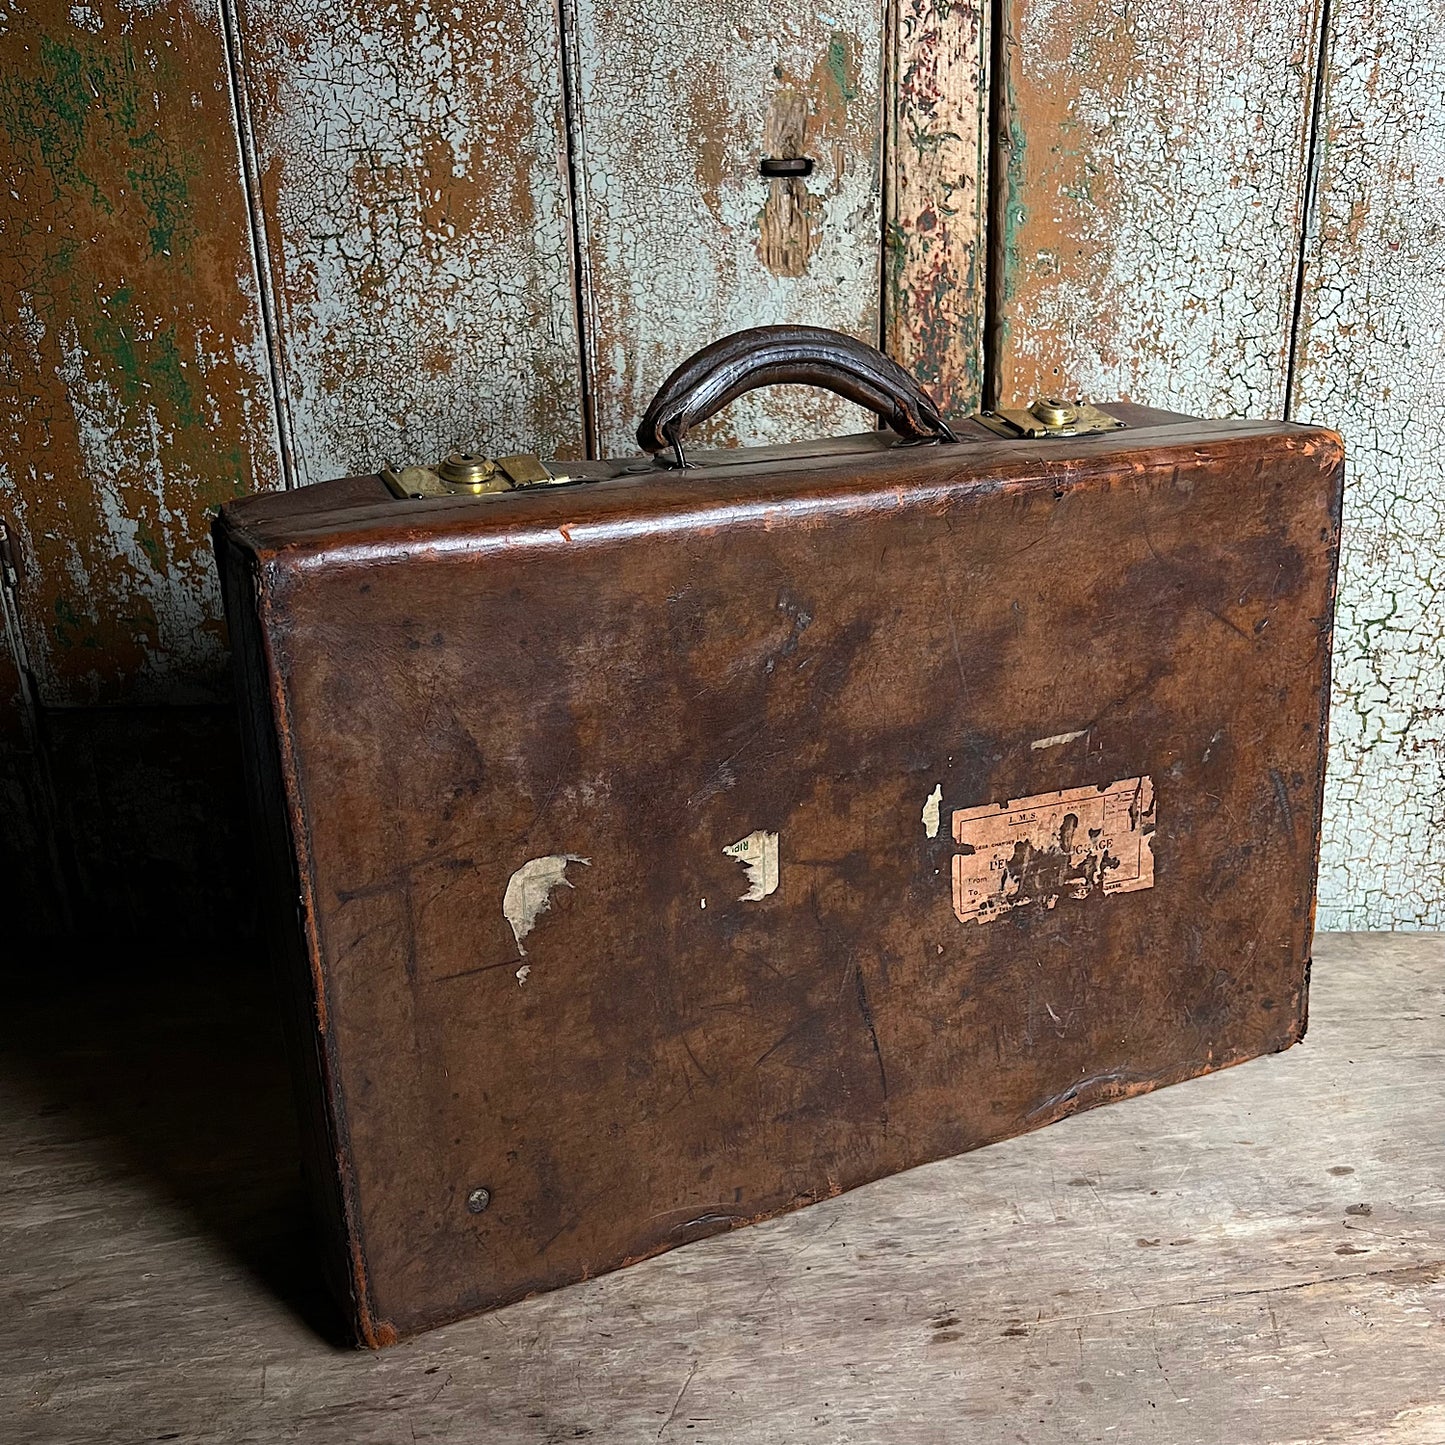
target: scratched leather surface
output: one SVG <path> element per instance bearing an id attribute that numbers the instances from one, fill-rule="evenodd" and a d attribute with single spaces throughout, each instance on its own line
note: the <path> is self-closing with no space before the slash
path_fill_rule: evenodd
<path id="1" fill-rule="evenodd" d="M 1337 437 L 1302 427 L 1198 423 L 1075 442 L 902 449 L 772 471 L 745 466 L 468 503 L 394 503 L 363 482 L 308 513 L 294 495 L 232 505 L 220 530 L 251 697 L 255 788 L 292 829 L 273 828 L 277 928 L 303 999 L 319 978 L 325 1025 L 303 1078 L 314 1096 L 322 1192 L 339 1190 L 332 1254 L 348 1275 L 358 1335 L 372 1345 L 1039 1125 L 1092 1105 L 1287 1046 L 1304 1028 L 1342 465 Z M 1018 907 L 992 921 L 960 923 L 950 898 L 951 810 L 1142 776 L 1156 788 L 1153 888 Z M 575 855 L 520 947 L 501 905 L 511 877 L 530 859 Z M 722 850 L 759 829 L 779 834 L 778 889 L 748 902 L 743 868 Z M 921 812 L 939 785 L 941 826 L 930 839 Z M 476 1187 L 492 1191 L 484 1213 L 466 1208 Z"/>

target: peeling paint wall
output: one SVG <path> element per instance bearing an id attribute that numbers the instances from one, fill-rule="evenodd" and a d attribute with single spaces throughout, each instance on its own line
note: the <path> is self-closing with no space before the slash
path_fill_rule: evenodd
<path id="1" fill-rule="evenodd" d="M 724 332 L 772 320 L 819 322 L 883 342 L 957 413 L 975 407 L 988 363 L 1004 402 L 1056 390 L 1150 402 L 1207 415 L 1291 415 L 1342 429 L 1350 457 L 1320 921 L 1328 926 L 1445 926 L 1445 627 L 1441 610 L 1445 223 L 1445 56 L 1438 17 L 1416 0 L 1333 0 L 1321 70 L 1321 1 L 1011 0 L 1004 8 L 996 133 L 989 135 L 989 6 L 850 0 L 840 7 L 620 3 L 322 6 L 316 0 L 8 1 L 0 6 L 0 251 L 0 504 L 24 559 L 12 620 L 45 707 L 224 700 L 225 643 L 207 533 L 213 507 L 241 492 L 440 455 L 450 449 L 626 452 L 652 390 L 685 355 Z M 860 410 L 813 390 L 779 388 L 746 397 L 701 430 L 713 442 L 791 439 L 872 425 Z M 0 654 L 0 736 L 16 735 L 21 697 L 14 657 Z M 995 353 L 984 358 L 985 243 L 997 244 Z M 761 158 L 796 151 L 817 163 L 807 178 L 762 178 Z M 12 770 L 0 783 L 40 818 L 46 791 Z"/>
<path id="2" fill-rule="evenodd" d="M 14 526 L 25 566 L 18 604 L 42 702 L 53 704 L 202 700 L 220 692 L 226 659 L 218 593 L 207 538 L 210 508 L 231 496 L 276 484 L 280 477 L 255 270 L 248 237 L 222 26 L 217 12 L 202 5 L 145 6 L 32 0 L 0 11 L 0 139 L 7 161 L 0 211 L 0 507 Z"/>
<path id="3" fill-rule="evenodd" d="M 1002 404 L 1058 392 L 1145 402 L 1207 416 L 1282 414 L 1305 184 L 1307 147 L 1319 18 L 1313 0 L 1142 0 L 1010 0 L 1005 50 L 1001 240 L 1004 247 L 1000 394 Z"/>
<path id="4" fill-rule="evenodd" d="M 1125 7 L 1094 0 L 1015 0 L 1009 8 L 999 195 L 1003 258 L 999 379 L 1004 401 L 1055 390 L 1148 402 L 1206 415 L 1285 415 L 1338 428 L 1346 438 L 1349 472 L 1335 644 L 1335 676 L 1319 902 L 1321 927 L 1445 927 L 1445 512 L 1439 481 L 1444 461 L 1445 319 L 1438 280 L 1445 269 L 1445 45 L 1436 11 L 1413 0 L 1333 0 L 1322 70 L 1319 5 L 1155 0 Z"/>
<path id="5" fill-rule="evenodd" d="M 1346 440 L 1348 461 L 1319 916 L 1322 927 L 1355 928 L 1445 927 L 1445 449 L 1445 311 L 1440 294 L 1445 268 L 1445 40 L 1438 9 L 1412 0 L 1335 0 L 1322 115 L 1317 214 L 1307 244 L 1304 294 L 1292 414 L 1339 428 Z"/>
<path id="6" fill-rule="evenodd" d="M 504 453 L 527 450 L 580 456 L 583 442 L 557 14 L 550 6 L 490 0 L 468 5 L 386 0 L 380 5 L 324 4 L 314 0 L 240 0 L 240 42 L 267 249 L 275 295 L 298 484 L 376 468 L 385 461 L 433 461 L 459 446 Z"/>
<path id="7" fill-rule="evenodd" d="M 897 236 L 887 297 L 889 345 L 965 407 L 977 388 L 976 257 L 980 232 L 981 34 L 978 11 L 912 11 L 889 34 L 880 0 L 856 0 L 827 12 L 730 3 L 725 12 L 545 5 L 326 7 L 309 0 L 195 0 L 169 7 L 31 0 L 0 12 L 0 107 L 10 186 L 2 202 L 7 265 L 0 269 L 1 501 L 30 564 L 19 601 L 44 704 L 195 702 L 224 697 L 224 636 L 207 534 L 214 505 L 241 492 L 442 454 L 458 444 L 499 451 L 626 451 L 650 392 L 681 358 L 725 331 L 769 321 L 804 319 L 878 339 L 884 203 Z M 871 426 L 868 415 L 819 391 L 782 387 L 745 398 L 705 431 L 713 441 L 786 439 Z M 921 175 L 895 160 L 884 188 L 884 71 L 904 77 L 890 117 Z M 757 173 L 761 157 L 794 152 L 815 159 L 811 177 L 767 180 Z M 587 298 L 587 334 L 579 333 L 578 284 Z"/>
<path id="8" fill-rule="evenodd" d="M 878 0 L 847 0 L 824 9 L 733 0 L 724 7 L 691 1 L 674 6 L 573 0 L 578 206 L 588 317 L 588 360 L 599 450 L 617 455 L 636 451 L 635 427 L 656 389 L 679 362 L 718 336 L 752 325 L 789 321 L 826 325 L 874 341 L 879 333 L 882 130 L 883 10 Z M 873 418 L 822 391 L 778 387 L 744 396 L 698 434 L 717 443 L 780 441 L 868 428 Z M 792 191 L 803 229 L 786 262 L 776 236 L 779 184 L 758 174 L 766 145 L 794 133 L 816 166 Z M 763 231 L 774 225 L 771 249 Z"/>

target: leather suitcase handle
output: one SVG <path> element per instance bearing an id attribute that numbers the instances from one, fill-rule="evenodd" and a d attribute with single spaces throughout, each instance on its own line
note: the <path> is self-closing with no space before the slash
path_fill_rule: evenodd
<path id="1" fill-rule="evenodd" d="M 908 372 L 873 346 L 827 328 L 797 325 L 774 325 L 740 331 L 708 345 L 680 365 L 662 384 L 639 425 L 637 436 L 642 449 L 651 455 L 671 447 L 678 466 L 687 466 L 681 443 L 687 429 L 709 418 L 745 392 L 772 384 L 794 383 L 818 386 L 874 411 L 899 436 L 910 441 L 957 441 L 934 402 Z"/>

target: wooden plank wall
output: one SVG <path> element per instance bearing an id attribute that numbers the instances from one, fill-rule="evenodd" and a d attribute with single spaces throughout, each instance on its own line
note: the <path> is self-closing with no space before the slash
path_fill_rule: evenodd
<path id="1" fill-rule="evenodd" d="M 0 508 L 14 528 L 26 571 L 17 595 L 40 700 L 50 706 L 210 700 L 221 695 L 226 659 L 217 588 L 207 546 L 208 510 L 223 499 L 279 481 L 270 379 L 235 133 L 226 41 L 219 14 L 201 5 L 132 6 L 117 0 L 22 0 L 6 6 L 0 45 L 0 128 L 8 184 L 0 190 L 0 377 Z"/>
<path id="2" fill-rule="evenodd" d="M 1353 454 L 1322 920 L 1359 926 L 1441 920 L 1442 735 L 1438 428 L 1410 420 L 1440 414 L 1441 131 L 1445 121 L 1439 29 L 1417 0 L 1134 0 L 849 0 L 820 10 L 795 0 L 693 0 L 679 12 L 628 0 L 436 8 L 417 0 L 372 7 L 301 0 L 184 0 L 170 7 L 18 0 L 0 24 L 0 132 L 9 171 L 0 259 L 0 505 L 29 563 L 13 594 L 51 752 L 93 778 L 124 761 L 62 708 L 216 702 L 214 748 L 164 722 L 132 771 L 141 779 L 157 757 L 225 753 L 225 652 L 206 533 L 210 509 L 228 495 L 471 446 L 627 451 L 638 413 L 671 365 L 720 332 L 771 320 L 820 321 L 882 342 L 963 413 L 989 388 L 1004 401 L 1052 390 L 1152 401 L 1206 414 L 1293 414 L 1342 425 Z M 860 412 L 821 394 L 781 388 L 748 398 L 710 426 L 713 440 L 765 441 L 868 424 Z M 63 832 L 116 812 L 88 782 L 82 796 L 51 802 Z M 817 161 L 806 181 L 763 179 L 760 158 L 793 152 Z"/>
<path id="3" fill-rule="evenodd" d="M 490 0 L 460 8 L 409 0 L 382 6 L 314 0 L 237 0 L 242 140 L 254 175 L 256 222 L 277 318 L 280 396 L 289 427 L 294 483 L 304 484 L 397 461 L 436 459 L 458 446 L 580 454 L 584 443 L 558 22 L 551 5 Z"/>
<path id="4" fill-rule="evenodd" d="M 29 0 L 5 18 L 0 118 L 10 172 L 0 264 L 1 503 L 30 562 L 18 598 L 44 704 L 194 702 L 224 697 L 224 645 L 205 527 L 214 504 L 238 492 L 440 454 L 461 443 L 502 450 L 625 450 L 651 391 L 676 362 L 723 331 L 772 320 L 818 320 L 876 340 L 880 334 L 886 38 L 882 0 L 853 0 L 831 11 L 728 0 L 683 17 L 643 5 L 568 7 L 569 42 L 554 7 L 534 1 L 442 12 L 415 0 L 380 8 L 296 0 L 200 0 L 161 8 Z M 906 129 L 915 96 L 939 145 L 962 153 L 933 164 L 948 205 L 903 179 L 890 196 L 895 228 L 946 232 L 896 261 L 888 335 L 942 378 L 953 361 L 939 306 L 919 323 L 906 317 L 912 267 L 962 275 L 956 307 L 973 329 L 973 256 L 980 236 L 978 12 L 944 22 L 922 13 L 902 37 L 904 84 L 892 118 Z M 859 413 L 817 393 L 770 393 L 746 400 L 715 428 L 716 437 L 759 441 L 868 422 Z M 761 155 L 798 148 L 819 163 L 806 182 L 761 179 Z M 970 47 L 966 60 L 914 84 L 919 56 L 955 34 Z M 968 341 L 965 372 L 977 376 L 976 342 Z"/>
<path id="5" fill-rule="evenodd" d="M 762 0 L 660 7 L 649 0 L 571 0 L 575 135 L 581 271 L 587 310 L 589 384 L 600 452 L 635 452 L 634 429 L 655 389 L 682 359 L 719 336 L 751 325 L 805 320 L 876 340 L 879 329 L 884 24 L 881 0 L 839 0 L 825 8 Z M 867 428 L 872 419 L 827 393 L 790 387 L 747 395 L 700 433 L 717 444 L 761 442 Z M 758 164 L 766 156 L 811 156 L 816 170 L 806 178 L 762 178 Z"/>
<path id="6" fill-rule="evenodd" d="M 1123 397 L 1204 415 L 1282 415 L 1304 206 L 1319 22 L 1315 0 L 1144 0 L 1008 0 L 1003 57 L 997 245 L 1001 247 L 997 381 L 1002 404 L 1058 390 L 1097 398 Z"/>
<path id="7" fill-rule="evenodd" d="M 0 194 L 0 510 L 14 537 L 18 565 L 7 650 L 13 666 L 28 655 L 28 673 L 0 699 L 0 876 L 7 940 L 81 926 L 109 936 L 219 922 L 245 874 L 241 818 L 206 805 L 226 789 L 215 768 L 230 734 L 225 636 L 207 537 L 210 510 L 223 499 L 281 480 L 266 332 L 236 137 L 228 39 L 219 11 L 202 3 L 139 7 L 118 0 L 17 0 L 0 17 L 0 141 L 7 183 Z"/>
<path id="8" fill-rule="evenodd" d="M 967 415 L 978 409 L 983 392 L 988 184 L 990 9 L 978 0 L 897 0 L 890 9 L 892 71 L 885 98 L 889 109 L 886 184 L 887 208 L 884 253 L 884 349 L 923 381 L 948 414 Z"/>
<path id="9" fill-rule="evenodd" d="M 1290 0 L 1286 3 L 1071 0 L 1007 0 L 994 215 L 998 255 L 994 380 L 1004 401 L 1055 389 L 1097 397 L 1122 396 L 1208 415 L 1277 414 L 1338 427 L 1346 437 L 1350 469 L 1336 639 L 1336 686 L 1318 921 L 1325 928 L 1441 927 L 1445 922 L 1445 777 L 1445 518 L 1438 479 L 1445 459 L 1445 316 L 1438 285 L 1445 268 L 1445 40 L 1433 8 L 1404 0 Z"/>

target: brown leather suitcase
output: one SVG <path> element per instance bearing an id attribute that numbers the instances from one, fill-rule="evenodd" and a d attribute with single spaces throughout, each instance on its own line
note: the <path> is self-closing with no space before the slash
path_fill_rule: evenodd
<path id="1" fill-rule="evenodd" d="M 230 503 L 216 528 L 279 956 L 295 995 L 295 1048 L 311 1178 L 333 1276 L 360 1340 L 373 1346 L 1118 1099 L 1291 1045 L 1305 1029 L 1342 472 L 1339 438 L 1314 427 L 1052 404 L 945 425 L 913 382 L 869 347 L 791 327 L 731 337 L 678 370 L 642 424 L 649 458 L 583 464 L 469 457 Z M 749 386 L 780 380 L 821 383 L 874 407 L 894 431 L 684 459 L 684 431 Z"/>

